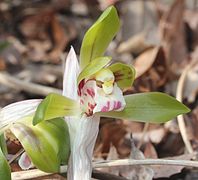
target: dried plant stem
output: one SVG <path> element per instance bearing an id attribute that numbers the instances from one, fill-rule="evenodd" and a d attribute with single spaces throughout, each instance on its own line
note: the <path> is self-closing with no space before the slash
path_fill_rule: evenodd
<path id="1" fill-rule="evenodd" d="M 188 153 L 192 153 L 193 151 L 193 149 L 187 135 L 187 132 L 185 124 L 184 117 L 185 116 L 181 115 L 177 117 L 178 124 L 181 135 L 185 145 L 188 152 Z M 196 62 L 191 62 L 184 70 L 179 79 L 176 92 L 176 99 L 181 102 L 182 102 L 183 92 L 185 82 L 187 74 L 188 74 L 188 72 L 192 67 L 195 63 Z"/>
<path id="2" fill-rule="evenodd" d="M 9 161 L 8 163 L 10 164 L 24 152 L 24 149 L 20 149 Z"/>
<path id="3" fill-rule="evenodd" d="M 149 123 L 147 123 L 149 122 L 145 123 L 142 134 L 141 138 L 137 146 L 137 147 L 139 150 L 142 145 L 144 141 L 144 136 L 145 138 L 146 132 L 147 132 L 149 127 Z"/>
<path id="4" fill-rule="evenodd" d="M 194 167 L 198 168 L 198 162 L 194 161 L 184 160 L 177 160 L 159 159 L 148 159 L 140 160 L 126 159 L 122 159 L 120 160 L 113 160 L 101 162 L 97 162 L 93 163 L 93 167 L 96 168 L 116 167 L 121 166 L 126 166 L 130 165 L 134 166 L 141 165 L 162 165 L 175 166 Z M 36 169 L 33 170 L 13 172 L 12 173 L 12 180 L 21 180 L 30 179 L 43 176 L 50 175 L 50 173 L 46 173 Z M 61 166 L 60 173 L 66 173 L 67 169 L 67 166 Z"/>
<path id="5" fill-rule="evenodd" d="M 26 91 L 31 93 L 45 96 L 52 92 L 60 94 L 62 92 L 58 89 L 54 88 L 36 84 L 35 83 L 27 82 L 24 81 L 16 78 L 6 73 L 4 73 L 0 72 L 0 84 L 2 84 L 6 86 L 14 89 Z"/>

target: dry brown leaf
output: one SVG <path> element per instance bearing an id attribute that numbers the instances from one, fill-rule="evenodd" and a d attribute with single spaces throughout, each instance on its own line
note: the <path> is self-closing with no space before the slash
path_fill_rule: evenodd
<path id="1" fill-rule="evenodd" d="M 191 129 L 191 134 L 192 132 L 193 136 L 192 140 L 195 140 L 193 141 L 198 142 L 198 125 L 197 127 L 198 121 L 198 106 L 196 106 L 193 110 L 191 116 L 190 117 L 191 127 L 190 125 Z"/>
<path id="2" fill-rule="evenodd" d="M 146 145 L 144 149 L 144 154 L 145 158 L 148 158 L 157 159 L 158 157 L 157 153 L 154 146 L 149 142 L 147 143 L 146 144 Z"/>
<path id="3" fill-rule="evenodd" d="M 152 167 L 154 171 L 154 178 L 170 177 L 170 176 L 178 173 L 182 171 L 181 170 L 185 167 L 179 166 L 170 166 L 172 167 L 168 166 L 152 166 Z M 195 157 L 195 154 L 184 154 L 184 155 L 172 157 L 167 158 L 167 159 L 178 160 L 190 160 Z"/>
<path id="4" fill-rule="evenodd" d="M 197 11 L 187 10 L 185 11 L 185 15 L 184 17 L 187 24 L 188 24 L 191 31 L 190 32 L 189 31 L 187 35 L 188 37 L 188 46 L 191 46 L 187 48 L 191 49 L 189 50 L 194 50 L 198 44 L 198 13 Z"/>
<path id="5" fill-rule="evenodd" d="M 113 5 L 117 2 L 121 0 L 98 0 L 99 4 L 100 4 L 100 8 L 103 10 L 110 6 L 111 5 Z"/>
<path id="6" fill-rule="evenodd" d="M 144 69 L 144 68 L 140 66 L 145 66 L 146 62 L 145 64 L 141 63 L 137 63 L 140 64 L 136 68 L 140 67 L 142 74 L 143 72 L 145 73 L 140 76 L 140 72 L 139 74 L 139 78 L 136 79 L 133 85 L 133 93 L 136 92 L 142 92 L 155 91 L 164 86 L 168 79 L 169 70 L 167 66 L 166 65 L 166 61 L 164 52 L 163 48 L 159 47 L 158 52 L 156 47 L 155 51 L 154 49 L 153 51 L 153 58 L 149 58 L 149 57 L 147 53 L 141 58 L 144 58 L 139 61 L 146 61 L 146 55 L 148 59 L 148 61 L 151 63 L 148 63 L 147 68 Z M 149 69 L 149 67 L 152 62 L 153 61 L 154 61 L 151 67 Z M 155 55 L 154 53 L 156 53 L 156 56 L 154 56 Z M 149 52 L 152 53 L 152 51 Z"/>
<path id="7" fill-rule="evenodd" d="M 52 175 L 40 177 L 38 178 L 34 178 L 31 180 L 65 180 L 66 178 L 58 174 L 52 174 Z"/>
<path id="8" fill-rule="evenodd" d="M 198 63 L 195 63 L 197 64 L 193 66 L 188 72 L 186 77 L 183 95 L 183 98 L 185 98 L 189 101 L 187 102 L 193 103 L 195 100 L 198 93 Z M 194 58 L 195 61 L 198 60 L 198 55 L 195 60 Z M 198 45 L 197 47 L 197 53 L 198 51 Z"/>
<path id="9" fill-rule="evenodd" d="M 134 60 L 135 61 L 134 63 L 134 67 L 136 70 L 136 78 L 140 77 L 142 75 L 151 68 L 152 65 L 156 59 L 157 53 L 158 55 L 159 48 L 157 47 L 153 48 L 151 48 L 145 51 Z"/>
<path id="10" fill-rule="evenodd" d="M 157 24 L 158 20 L 157 15 L 155 12 L 156 6 L 155 8 L 155 4 L 151 1 L 121 1 L 120 4 L 120 9 L 119 7 L 122 17 L 122 29 L 121 33 L 123 42 L 124 41 L 126 41 L 130 38 L 141 32 L 145 32 L 146 36 L 145 40 L 145 44 L 155 44 L 155 45 L 159 43 L 159 40 L 157 30 Z M 141 46 L 137 48 L 141 48 Z"/>
<path id="11" fill-rule="evenodd" d="M 51 21 L 51 19 L 54 15 L 54 11 L 52 9 L 46 10 L 47 9 L 40 11 L 33 12 L 35 13 L 31 15 L 29 15 L 24 17 L 19 27 L 22 34 L 22 35 L 28 39 L 41 40 L 45 40 L 49 38 L 48 33 L 48 28 Z"/>
<path id="12" fill-rule="evenodd" d="M 99 136 L 101 139 L 102 145 L 101 152 L 104 156 L 102 157 L 106 158 L 110 150 L 111 144 L 115 147 L 120 155 L 125 155 L 129 153 L 128 148 L 126 148 L 123 142 L 124 141 L 124 137 L 126 133 L 125 126 L 121 123 L 123 122 L 116 121 L 112 121 L 114 122 L 107 123 L 103 125 L 100 131 Z"/>
<path id="13" fill-rule="evenodd" d="M 116 149 L 113 145 L 111 145 L 109 153 L 108 152 L 107 160 L 114 160 L 119 159 L 119 156 Z M 113 168 L 109 167 L 111 168 L 106 168 L 108 169 L 104 171 L 107 172 L 108 172 L 115 175 L 119 175 L 119 169 L 117 168 Z"/>
<path id="14" fill-rule="evenodd" d="M 145 133 L 143 141 L 146 142 L 152 141 L 150 142 L 157 144 L 161 142 L 162 141 L 166 134 L 166 129 L 165 131 L 164 127 L 156 127 L 155 129 L 149 130 Z M 133 132 L 135 131 L 131 130 L 128 129 L 129 134 L 128 132 L 127 137 L 128 137 L 130 133 L 133 133 L 133 138 L 138 141 L 140 141 L 142 137 L 143 133 L 142 135 L 142 131 L 137 132 L 139 131 Z"/>
<path id="15" fill-rule="evenodd" d="M 6 67 L 8 68 L 6 69 L 8 72 L 15 73 L 15 72 L 20 70 L 22 67 L 22 56 L 21 52 L 18 51 L 18 50 L 12 42 L 8 42 L 11 44 L 2 51 L 1 52 L 0 57 L 0 61 L 2 70 Z"/>
<path id="16" fill-rule="evenodd" d="M 127 40 L 123 42 L 118 46 L 117 51 L 117 52 L 121 54 L 122 53 L 129 53 L 138 54 L 142 52 L 146 49 L 152 46 L 151 45 L 151 44 L 146 43 L 146 39 L 145 39 L 146 37 L 145 33 L 141 33 L 137 34 L 133 36 Z"/>
<path id="17" fill-rule="evenodd" d="M 0 71 L 7 69 L 6 68 L 6 64 L 4 59 L 0 57 Z"/>
<path id="18" fill-rule="evenodd" d="M 152 180 L 153 178 L 154 173 L 152 169 L 148 166 L 127 166 L 123 167 L 120 167 L 120 175 L 126 178 L 134 180 Z M 130 158 L 133 159 L 145 159 L 144 154 L 137 148 L 136 147 L 132 139 L 131 140 L 131 153 Z"/>
<path id="19" fill-rule="evenodd" d="M 177 74 L 179 69 L 185 66 L 187 62 L 187 53 L 186 38 L 184 20 L 183 18 L 184 14 L 185 0 L 175 0 L 169 11 L 165 13 L 162 17 L 160 21 L 160 28 L 162 44 L 164 48 L 167 59 L 167 64 L 172 70 L 172 72 Z"/>
<path id="20" fill-rule="evenodd" d="M 36 14 L 26 16 L 23 20 L 20 25 L 20 30 L 23 36 L 24 36 L 29 49 L 28 54 L 30 58 L 31 59 L 35 61 L 51 60 L 52 62 L 56 63 L 60 61 L 60 56 L 63 51 L 66 47 L 66 46 L 71 40 L 75 38 L 77 34 L 76 29 L 75 29 L 73 24 L 69 23 L 65 20 L 62 22 L 63 21 L 61 17 L 57 14 L 55 12 L 52 8 L 48 10 L 45 9 L 41 11 L 41 10 L 34 12 Z"/>

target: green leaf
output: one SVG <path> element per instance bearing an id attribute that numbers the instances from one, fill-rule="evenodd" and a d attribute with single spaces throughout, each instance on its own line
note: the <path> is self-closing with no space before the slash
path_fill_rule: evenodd
<path id="1" fill-rule="evenodd" d="M 66 96 L 59 95 L 54 93 L 50 93 L 39 105 L 40 106 L 38 106 L 33 119 L 33 125 L 35 125 L 44 120 L 47 120 L 59 117 L 68 116 L 73 116 L 77 114 L 80 112 L 80 108 L 78 103 L 75 101 L 65 97 Z"/>
<path id="2" fill-rule="evenodd" d="M 104 53 L 109 44 L 118 31 L 120 26 L 119 18 L 116 11 L 115 7 L 111 6 L 112 7 L 107 8 L 99 18 L 91 27 L 86 33 L 83 40 L 80 52 L 80 68 L 83 69 L 90 63 L 90 61 L 94 60 L 95 58 L 103 56 Z"/>
<path id="3" fill-rule="evenodd" d="M 107 65 L 111 60 L 111 57 L 100 57 L 98 58 L 97 58 L 90 62 L 83 70 L 83 71 L 79 74 L 78 79 L 77 81 L 79 85 L 80 81 L 88 77 L 89 77 L 97 72 Z"/>
<path id="4" fill-rule="evenodd" d="M 126 88 L 131 87 L 135 78 L 135 69 L 131 66 L 125 65 L 127 64 L 120 63 L 116 63 L 108 67 L 114 74 L 115 78 L 115 80 L 118 86 L 122 89 Z"/>
<path id="5" fill-rule="evenodd" d="M 7 153 L 7 148 L 6 141 L 4 135 L 5 134 L 0 134 L 0 147 L 4 155 L 8 154 Z"/>
<path id="6" fill-rule="evenodd" d="M 47 121 L 44 121 L 35 126 L 32 125 L 32 117 L 28 117 L 19 123 L 13 124 L 10 128 L 13 134 L 17 137 L 24 148 L 26 152 L 35 166 L 39 169 L 46 172 L 59 172 L 61 161 L 65 164 L 67 163 L 69 156 L 70 150 L 69 133 L 67 125 L 63 118 L 58 118 Z"/>
<path id="7" fill-rule="evenodd" d="M 3 152 L 2 151 L 0 147 L 0 179 L 3 180 L 11 180 L 11 171 L 7 161 L 5 157 L 4 156 Z"/>
<path id="8" fill-rule="evenodd" d="M 1 43 L 0 41 L 0 53 L 10 45 L 10 42 L 6 41 L 2 41 Z"/>
<path id="9" fill-rule="evenodd" d="M 101 116 L 117 118 L 128 120 L 138 121 L 142 122 L 159 123 L 163 123 L 181 114 L 187 113 L 191 110 L 188 108 L 183 104 L 178 101 L 174 98 L 166 94 L 158 92 L 152 92 L 148 93 L 142 93 L 125 96 L 126 106 L 124 110 L 119 112 L 107 112 L 103 113 L 103 112 L 99 113 Z"/>

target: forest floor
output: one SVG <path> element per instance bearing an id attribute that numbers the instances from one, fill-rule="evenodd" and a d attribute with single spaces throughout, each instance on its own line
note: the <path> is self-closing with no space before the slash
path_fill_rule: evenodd
<path id="1" fill-rule="evenodd" d="M 94 161 L 106 159 L 111 160 L 129 158 L 132 152 L 132 159 L 150 158 L 155 159 L 168 157 L 177 160 L 186 160 L 197 159 L 198 141 L 198 39 L 198 0 L 158 0 L 52 0 L 27 0 L 7 1 L 0 1 L 0 104 L 1 108 L 10 103 L 26 99 L 43 98 L 50 92 L 62 89 L 62 65 L 65 57 L 72 44 L 78 55 L 84 34 L 105 8 L 112 4 L 116 6 L 121 20 L 121 28 L 118 34 L 108 48 L 107 55 L 112 56 L 114 61 L 120 61 L 135 67 L 137 74 L 133 87 L 125 90 L 124 94 L 155 91 L 165 92 L 176 97 L 191 109 L 190 113 L 161 125 L 124 121 L 126 120 L 101 118 L 100 129 L 94 152 Z M 147 179 L 152 176 L 149 171 L 154 171 L 153 179 L 159 180 L 166 179 L 174 180 L 179 179 L 189 180 L 198 179 L 198 169 L 176 166 L 164 166 L 141 166 L 127 166 L 116 168 L 100 168 L 101 172 L 115 175 L 117 179 Z M 7 140 L 9 154 L 13 156 L 21 149 L 21 145 L 15 141 Z M 64 179 L 62 175 L 55 174 L 40 179 Z M 11 163 L 12 171 L 21 171 L 16 161 Z M 99 179 L 109 179 L 103 177 L 95 170 L 92 176 Z M 185 145 L 181 133 L 189 140 L 191 146 Z M 181 117 L 185 122 L 185 126 L 180 125 Z M 133 138 L 131 141 L 131 133 Z"/>

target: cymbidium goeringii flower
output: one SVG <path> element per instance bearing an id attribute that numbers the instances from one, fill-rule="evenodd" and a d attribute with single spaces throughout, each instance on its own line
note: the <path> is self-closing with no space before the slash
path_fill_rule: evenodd
<path id="1" fill-rule="evenodd" d="M 120 111 L 124 110 L 126 103 L 122 91 L 122 89 L 126 88 L 131 86 L 135 76 L 135 70 L 127 65 L 121 63 L 117 63 L 112 65 L 108 65 L 111 59 L 110 57 L 99 57 L 92 61 L 82 70 L 77 79 L 77 90 L 78 97 L 76 101 L 57 94 L 49 94 L 41 103 L 37 109 L 34 119 L 34 124 L 35 124 L 41 121 L 61 116 L 79 116 L 79 117 L 84 115 L 88 117 L 96 113 L 101 112 L 105 113 L 112 111 Z M 70 53 L 75 53 L 73 48 Z"/>
<path id="2" fill-rule="evenodd" d="M 24 147 L 30 157 L 37 166 L 45 171 L 53 171 L 57 169 L 57 164 L 60 165 L 60 161 L 63 155 L 67 156 L 65 159 L 68 159 L 68 153 L 71 147 L 71 154 L 68 171 L 68 179 L 78 180 L 81 179 L 88 180 L 91 176 L 91 162 L 93 150 L 98 131 L 99 121 L 100 116 L 119 118 L 127 120 L 132 120 L 145 122 L 162 123 L 167 121 L 181 114 L 189 112 L 189 109 L 184 105 L 168 95 L 156 92 L 150 93 L 142 93 L 123 96 L 122 90 L 132 85 L 135 75 L 135 70 L 130 66 L 120 63 L 111 64 L 111 58 L 103 55 L 107 47 L 114 37 L 119 29 L 119 19 L 115 7 L 108 7 L 105 11 L 94 24 L 86 33 L 82 43 L 80 54 L 80 61 L 78 62 L 74 49 L 72 48 L 67 56 L 63 84 L 63 95 L 51 93 L 43 100 L 28 100 L 9 105 L 0 111 L 0 132 L 5 128 L 10 127 L 22 143 L 25 142 Z M 56 164 L 55 168 L 48 167 L 48 162 L 46 162 L 44 168 L 41 162 L 38 166 L 39 158 L 44 161 L 46 157 L 50 161 L 49 165 Z M 44 149 L 40 155 L 37 151 L 34 155 L 34 144 Z M 61 118 L 64 117 L 69 128 L 70 144 L 68 146 L 68 131 Z M 33 144 L 31 144 L 32 137 L 35 133 Z M 53 160 L 49 159 L 53 151 Z M 61 139 L 66 142 L 63 147 Z M 24 122 L 24 118 L 28 117 L 29 120 Z M 55 158 L 56 154 L 61 157 Z M 24 131 L 28 138 L 24 136 Z M 62 138 L 65 134 L 66 139 Z M 30 116 L 34 116 L 33 120 Z M 41 134 L 41 140 L 36 140 L 40 138 Z M 64 152 L 66 148 L 66 155 Z"/>

